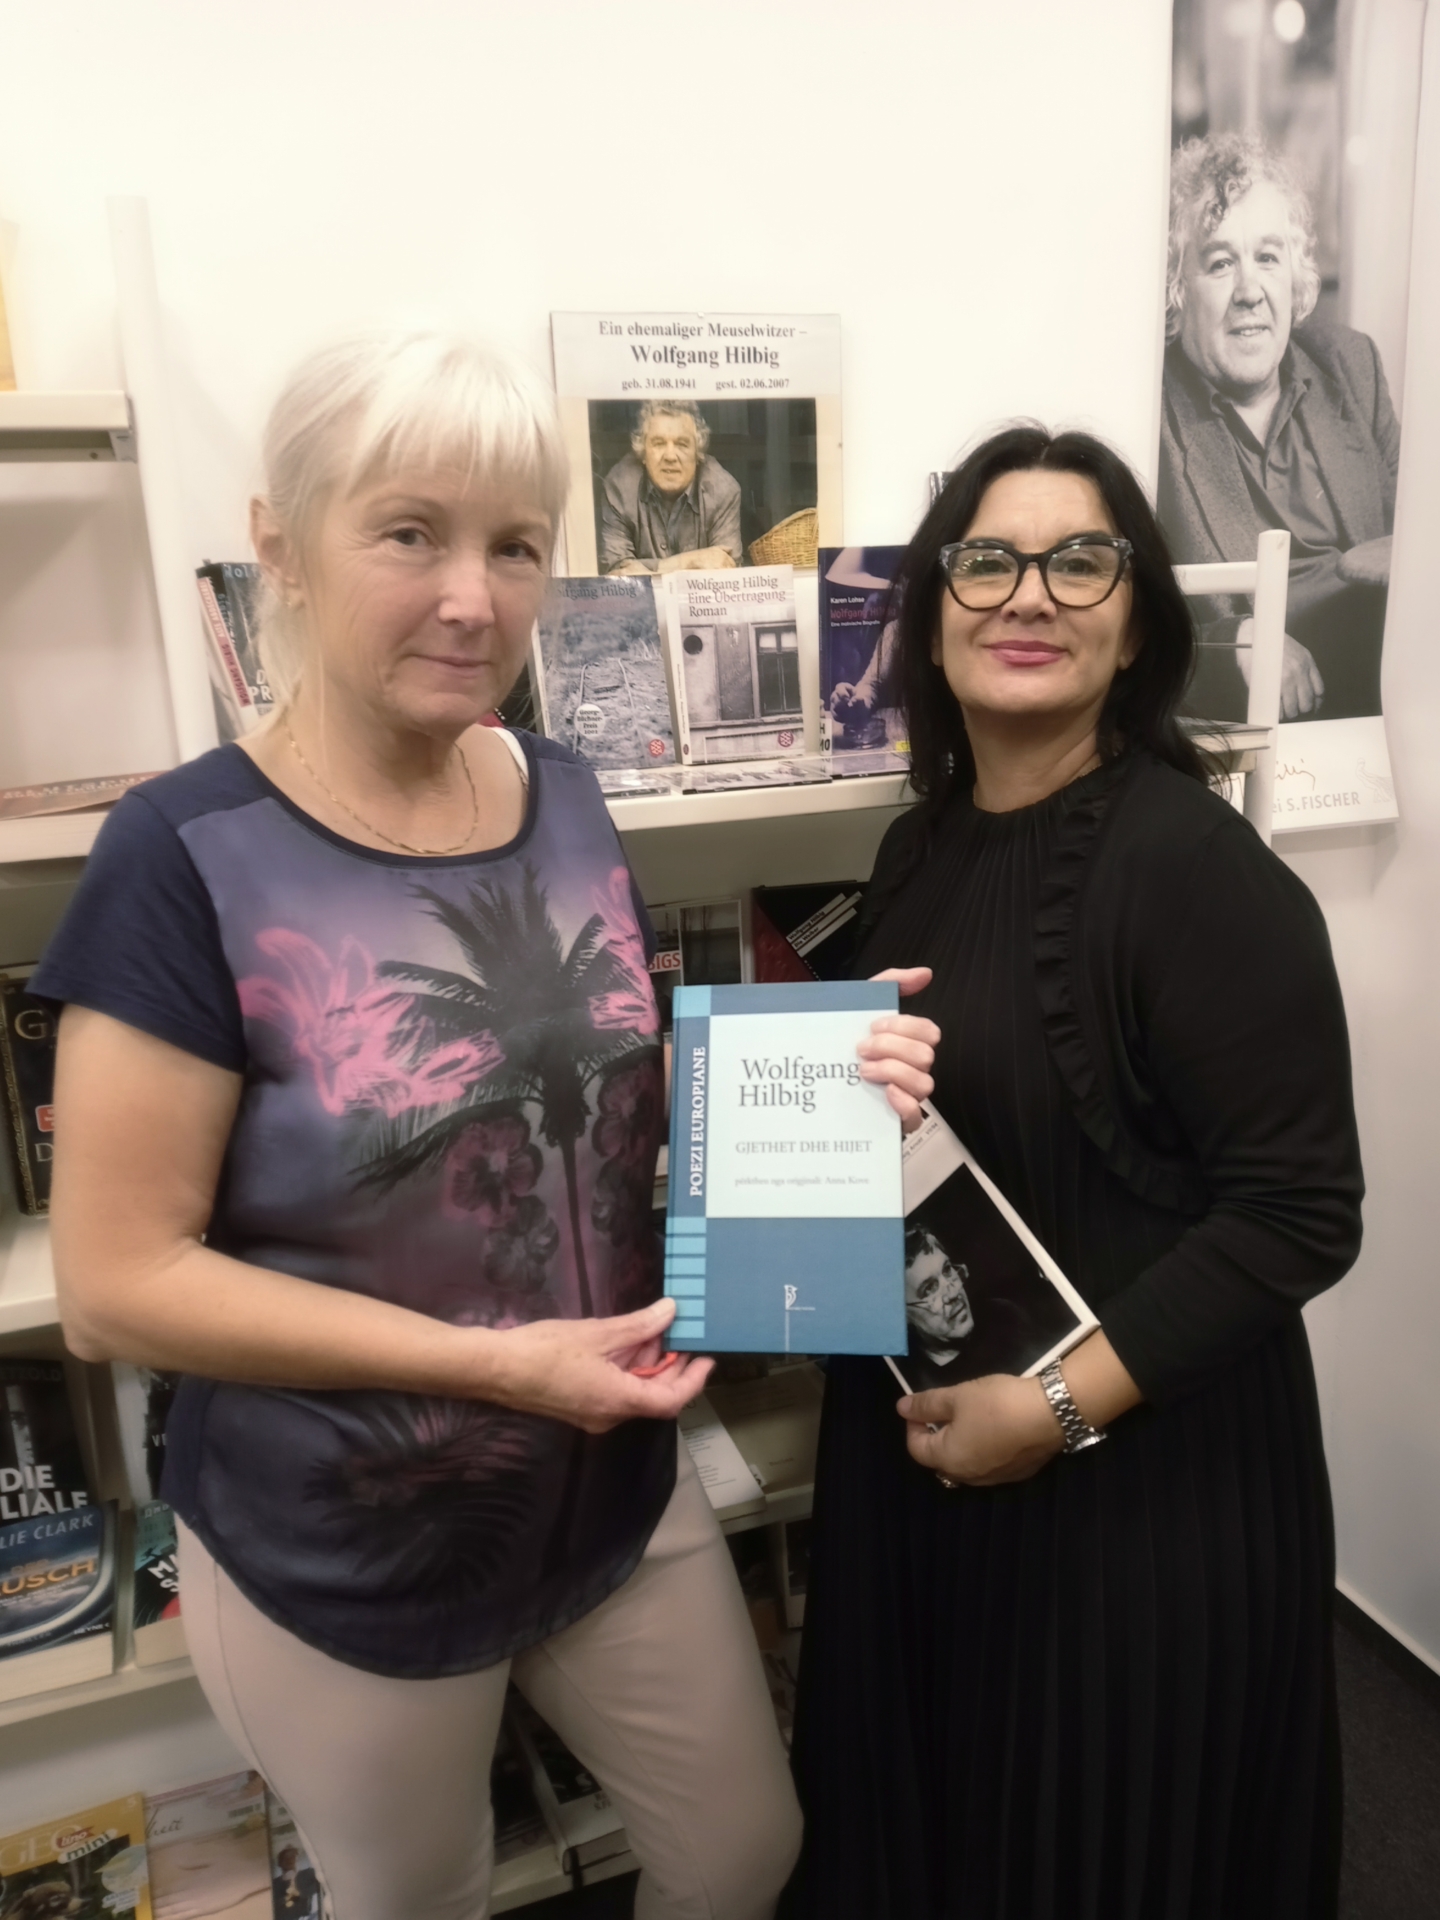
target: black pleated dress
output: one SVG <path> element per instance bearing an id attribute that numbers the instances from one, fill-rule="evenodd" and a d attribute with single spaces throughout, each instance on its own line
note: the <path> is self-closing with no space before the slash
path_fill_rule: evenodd
<path id="1" fill-rule="evenodd" d="M 1344 1025 L 1322 922 L 1311 898 L 1230 809 L 1170 769 L 1136 759 L 1112 764 L 1035 807 L 997 816 L 954 802 L 922 858 L 915 819 L 900 821 L 881 851 L 873 894 L 888 898 L 858 970 L 928 963 L 936 978 L 916 1007 L 942 1025 L 935 1103 L 1093 1305 L 1148 1402 L 1115 1423 L 1107 1441 L 1010 1488 L 948 1491 L 906 1455 L 894 1381 L 879 1360 L 832 1360 L 823 1426 L 794 1763 L 808 1822 L 805 1855 L 782 1910 L 789 1920 L 1304 1920 L 1334 1913 L 1339 1837 L 1339 1770 L 1330 1658 L 1331 1514 L 1311 1362 L 1297 1307 L 1346 1269 L 1358 1243 L 1359 1176 Z"/>

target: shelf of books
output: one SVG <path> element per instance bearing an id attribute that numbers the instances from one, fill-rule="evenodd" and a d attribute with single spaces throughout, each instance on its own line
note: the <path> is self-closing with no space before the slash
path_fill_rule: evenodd
<path id="1" fill-rule="evenodd" d="M 735 770 L 733 785 L 707 790 L 608 796 L 611 817 L 620 831 L 647 831 L 794 817 L 807 814 L 839 814 L 858 810 L 901 806 L 907 795 L 907 776 L 902 773 L 873 775 L 782 785 L 746 785 L 744 770 Z"/>

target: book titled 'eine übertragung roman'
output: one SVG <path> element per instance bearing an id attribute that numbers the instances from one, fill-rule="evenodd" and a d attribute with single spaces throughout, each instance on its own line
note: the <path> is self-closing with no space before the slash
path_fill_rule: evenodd
<path id="1" fill-rule="evenodd" d="M 881 1087 L 862 1079 L 857 1046 L 878 1016 L 898 1010 L 894 983 L 848 981 L 676 989 L 665 1283 L 678 1308 L 668 1343 L 681 1351 L 882 1354 L 901 1350 L 905 1340 L 901 1127 Z"/>

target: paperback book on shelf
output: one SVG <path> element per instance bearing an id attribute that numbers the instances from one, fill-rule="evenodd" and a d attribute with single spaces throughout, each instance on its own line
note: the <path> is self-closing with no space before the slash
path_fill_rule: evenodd
<path id="1" fill-rule="evenodd" d="M 273 710 L 274 699 L 259 652 L 256 618 L 262 572 L 256 563 L 204 563 L 196 572 L 218 728 L 223 739 L 234 739 L 251 730 Z"/>
<path id="2" fill-rule="evenodd" d="M 674 1057 L 666 1231 L 666 1290 L 678 1306 L 668 1339 L 680 1351 L 892 1354 L 904 1347 L 903 1224 L 899 1120 L 880 1087 L 862 1079 L 856 1047 L 876 1017 L 899 1007 L 895 984 L 869 981 L 679 988 L 674 999 Z"/>
<path id="3" fill-rule="evenodd" d="M 796 759 L 805 753 L 806 731 L 793 567 L 781 566 L 714 572 L 679 572 L 669 577 L 665 591 L 670 669 L 680 763 L 701 768 L 718 762 Z"/>
<path id="4" fill-rule="evenodd" d="M 752 892 L 752 943 L 756 981 L 770 982 L 850 979 L 858 949 L 859 916 L 867 884 L 858 880 L 755 888 Z"/>
<path id="5" fill-rule="evenodd" d="M 507 1699 L 506 1719 L 526 1761 L 534 1794 L 567 1874 L 590 1868 L 629 1851 L 629 1843 L 621 1818 L 603 1790 L 544 1719 L 512 1688 Z"/>
<path id="6" fill-rule="evenodd" d="M 663 904 L 650 909 L 658 947 L 649 969 L 665 1034 L 673 1029 L 673 993 L 682 984 L 713 986 L 739 984 L 747 979 L 747 961 L 741 903 L 735 898 Z"/>
<path id="7" fill-rule="evenodd" d="M 1060 1268 L 937 1112 L 930 1107 L 920 1128 L 906 1137 L 904 1147 L 906 1348 L 889 1362 L 907 1391 L 923 1391 L 993 1374 L 1036 1375 L 1094 1330 L 1099 1322 Z"/>
<path id="8" fill-rule="evenodd" d="M 146 1830 L 154 1920 L 270 1920 L 273 1911 L 265 1784 L 257 1772 L 248 1770 L 146 1797 Z"/>
<path id="9" fill-rule="evenodd" d="M 118 1429 L 130 1500 L 137 1508 L 159 1498 L 165 1455 L 165 1427 L 180 1375 L 122 1362 L 113 1362 L 111 1368 Z"/>
<path id="10" fill-rule="evenodd" d="M 113 1670 L 118 1515 L 112 1504 L 94 1504 L 63 1364 L 49 1357 L 0 1356 L 0 1699 L 13 1699 L 99 1677 Z"/>
<path id="11" fill-rule="evenodd" d="M 143 1666 L 158 1664 L 183 1657 L 188 1651 L 181 1614 L 175 1519 L 172 1509 L 163 1501 L 150 1501 L 135 1510 L 133 1561 L 133 1638 L 136 1663 Z"/>
<path id="12" fill-rule="evenodd" d="M 100 1678 L 114 1670 L 117 1508 L 107 1501 L 0 1525 L 0 1702 Z"/>
<path id="13" fill-rule="evenodd" d="M 896 610 L 891 586 L 905 549 L 900 546 L 824 548 L 819 557 L 820 706 L 822 750 L 831 755 L 834 775 L 904 771 L 908 765 L 906 731 L 899 703 Z"/>
<path id="14" fill-rule="evenodd" d="M 25 1214 L 40 1215 L 49 1211 L 53 1151 L 54 1115 L 54 1077 L 57 1029 L 56 1011 L 51 1003 L 34 998 L 24 985 L 30 971 L 0 973 L 0 1094 L 4 1101 L 7 1137 L 18 1178 L 18 1201 Z"/>
<path id="15" fill-rule="evenodd" d="M 557 578 L 551 582 L 536 627 L 532 672 L 539 698 L 544 731 L 597 769 L 643 769 L 675 764 L 675 746 L 654 582 L 643 576 Z"/>
<path id="16" fill-rule="evenodd" d="M 58 1359 L 0 1353 L 0 1524 L 70 1514 L 91 1504 L 92 1490 L 83 1455 L 79 1427 L 72 1408 L 64 1364 Z"/>
<path id="17" fill-rule="evenodd" d="M 152 1920 L 143 1798 L 138 1793 L 0 1838 L 0 1912 L 9 1920 L 110 1920 L 110 1916 L 133 1916 L 133 1920 Z"/>
<path id="18" fill-rule="evenodd" d="M 288 1808 L 267 1785 L 266 1792 L 266 1810 L 270 1858 L 272 1920 L 321 1920 L 322 1900 L 319 1878 Z"/>
<path id="19" fill-rule="evenodd" d="M 712 314 L 655 312 L 552 313 L 551 322 L 556 392 L 573 478 L 564 524 L 568 570 L 580 574 L 728 564 L 706 556 L 719 549 L 734 564 L 815 566 L 817 546 L 841 539 L 842 474 L 840 321 L 838 315 Z"/>

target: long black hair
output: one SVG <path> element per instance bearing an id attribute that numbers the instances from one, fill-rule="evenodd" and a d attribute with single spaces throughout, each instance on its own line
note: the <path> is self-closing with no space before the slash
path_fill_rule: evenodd
<path id="1" fill-rule="evenodd" d="M 1177 723 L 1176 712 L 1194 666 L 1195 633 L 1189 607 L 1176 581 L 1168 545 L 1133 471 L 1117 453 L 1095 437 L 1080 431 L 1053 433 L 1036 422 L 1020 422 L 987 438 L 952 472 L 905 551 L 892 591 L 896 609 L 901 703 L 906 716 L 914 786 L 933 818 L 956 790 L 968 790 L 975 780 L 975 764 L 960 708 L 933 653 L 945 587 L 939 557 L 942 546 L 965 537 L 991 484 L 1005 473 L 1036 470 L 1073 473 L 1093 481 L 1119 534 L 1129 542 L 1135 628 L 1141 642 L 1136 659 L 1114 677 L 1098 724 L 1098 750 L 1107 760 L 1124 748 L 1141 748 L 1202 783 L 1213 777 L 1204 757 Z"/>

